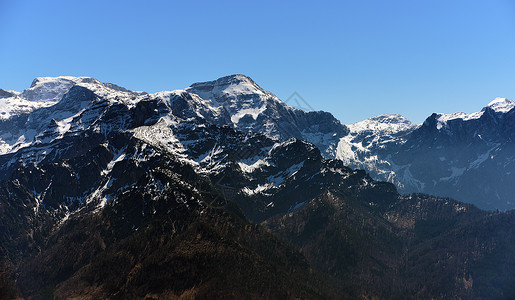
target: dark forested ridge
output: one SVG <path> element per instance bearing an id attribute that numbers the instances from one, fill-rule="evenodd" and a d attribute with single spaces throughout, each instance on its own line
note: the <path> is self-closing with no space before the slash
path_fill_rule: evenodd
<path id="1" fill-rule="evenodd" d="M 310 262 L 325 272 L 341 280 L 346 291 L 356 298 L 364 295 L 385 298 L 457 298 L 464 297 L 470 299 L 511 299 L 515 294 L 514 285 L 515 279 L 513 251 L 515 244 L 515 215 L 511 212 L 503 214 L 483 213 L 472 207 L 446 199 L 441 199 L 423 195 L 414 195 L 380 213 L 338 195 L 328 193 L 318 197 L 305 206 L 292 213 L 265 221 L 263 225 L 279 236 L 287 240 L 300 249 Z M 455 207 L 466 207 L 467 212 L 456 214 Z"/>

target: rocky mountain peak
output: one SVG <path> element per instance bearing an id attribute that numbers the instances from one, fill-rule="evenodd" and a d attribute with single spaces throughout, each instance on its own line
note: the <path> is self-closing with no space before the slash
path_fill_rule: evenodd
<path id="1" fill-rule="evenodd" d="M 385 123 L 392 124 L 401 123 L 412 124 L 409 120 L 401 115 L 397 114 L 383 114 L 378 116 L 370 118 L 370 120 L 376 121 L 380 123 Z"/>
<path id="2" fill-rule="evenodd" d="M 30 101 L 47 102 L 51 101 L 52 102 L 60 101 L 63 96 L 75 85 L 80 84 L 86 84 L 103 85 L 99 81 L 91 77 L 58 76 L 60 77 L 38 77 L 33 80 L 31 86 L 20 94 L 21 97 Z"/>
<path id="3" fill-rule="evenodd" d="M 235 74 L 231 75 L 225 76 L 212 81 L 201 82 L 193 83 L 190 87 L 195 89 L 212 88 L 218 87 L 223 88 L 233 85 L 238 85 L 255 86 L 260 89 L 258 85 L 249 77 L 245 75 L 241 74 Z"/>
<path id="4" fill-rule="evenodd" d="M 508 112 L 515 107 L 515 102 L 506 98 L 502 98 L 498 97 L 492 101 L 485 107 L 481 111 L 472 113 L 457 112 L 449 114 L 439 113 L 434 113 L 426 120 L 425 124 L 429 124 L 431 119 L 434 119 L 438 122 L 435 123 L 438 130 L 444 127 L 446 127 L 448 122 L 450 121 L 454 122 L 454 120 L 460 119 L 463 121 L 476 120 L 482 117 L 485 112 L 489 109 L 496 113 L 501 113 L 503 114 Z"/>
<path id="5" fill-rule="evenodd" d="M 383 114 L 378 116 L 370 118 L 366 120 L 355 123 L 348 126 L 351 132 L 362 132 L 366 131 L 379 132 L 388 132 L 393 133 L 407 130 L 412 129 L 418 125 L 414 124 L 406 118 L 400 115 L 396 114 Z"/>
<path id="6" fill-rule="evenodd" d="M 483 109 L 484 111 L 487 107 L 495 111 L 496 112 L 506 113 L 513 109 L 515 106 L 515 102 L 506 98 L 502 98 L 498 97 L 499 98 L 496 98 L 487 105 L 488 106 Z"/>
<path id="7" fill-rule="evenodd" d="M 223 103 L 231 100 L 235 100 L 236 97 L 250 97 L 263 96 L 267 94 L 261 87 L 254 82 L 251 78 L 241 74 L 236 74 L 223 77 L 213 81 L 195 83 L 186 89 L 186 91 L 196 94 L 203 99 Z"/>

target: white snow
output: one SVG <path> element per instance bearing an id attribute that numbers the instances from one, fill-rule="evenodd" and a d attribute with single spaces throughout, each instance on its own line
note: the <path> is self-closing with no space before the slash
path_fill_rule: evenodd
<path id="1" fill-rule="evenodd" d="M 243 193 L 247 195 L 251 195 L 258 194 L 262 193 L 274 187 L 275 186 L 271 183 L 267 183 L 267 184 L 258 185 L 256 188 L 252 189 L 248 187 L 244 187 L 242 190 Z"/>
<path id="2" fill-rule="evenodd" d="M 102 170 L 101 174 L 104 176 L 110 173 L 112 170 L 115 164 L 125 159 L 126 155 L 123 151 L 119 151 L 121 152 L 116 153 L 112 160 L 112 161 L 109 162 L 105 170 Z"/>
<path id="3" fill-rule="evenodd" d="M 257 120 L 258 116 L 264 111 L 266 110 L 266 106 L 265 105 L 259 108 L 250 108 L 242 109 L 237 112 L 231 116 L 231 120 L 234 124 L 238 123 L 240 119 L 246 115 L 250 115 L 254 120 Z"/>
<path id="4" fill-rule="evenodd" d="M 246 76 L 239 74 L 221 78 L 215 81 L 200 83 L 203 88 L 199 88 L 199 84 L 195 84 L 185 90 L 189 92 L 193 92 L 205 100 L 209 99 L 214 100 L 218 104 L 215 100 L 223 96 L 246 95 L 258 95 L 263 96 L 267 93 Z M 208 86 L 208 90 L 204 88 Z"/>
<path id="5" fill-rule="evenodd" d="M 259 159 L 254 163 L 249 165 L 244 163 L 245 162 L 238 162 L 238 164 L 244 173 L 251 173 L 255 171 L 257 169 L 262 167 L 263 166 L 267 166 L 271 165 L 267 161 L 263 159 Z"/>
<path id="6" fill-rule="evenodd" d="M 73 121 L 74 116 L 73 116 L 60 121 L 58 121 L 57 124 L 58 125 L 57 130 L 59 133 L 61 137 L 67 132 L 70 130 L 71 124 L 72 119 Z"/>
<path id="7" fill-rule="evenodd" d="M 32 102 L 52 102 L 49 104 L 54 104 L 60 101 L 67 92 L 74 86 L 81 86 L 89 89 L 99 96 L 105 98 L 110 101 L 117 102 L 122 102 L 129 106 L 134 105 L 135 101 L 131 99 L 135 96 L 129 92 L 121 91 L 108 87 L 99 81 L 91 77 L 58 76 L 60 77 L 39 77 L 34 80 L 32 86 L 19 94 L 19 97 Z"/>
<path id="8" fill-rule="evenodd" d="M 484 111 L 480 111 L 482 112 L 477 112 L 469 114 L 464 113 L 462 112 L 458 112 L 450 114 L 438 114 L 437 123 L 437 129 L 439 130 L 447 126 L 447 122 L 451 120 L 457 119 L 461 119 L 465 121 L 476 119 L 479 119 L 484 113 Z"/>
<path id="9" fill-rule="evenodd" d="M 4 98 L 0 99 L 0 119 L 7 119 L 14 115 L 18 115 L 24 113 L 29 113 L 36 109 L 43 107 L 47 107 L 57 103 L 53 101 L 41 102 L 36 102 L 27 100 L 17 96 L 15 97 Z"/>
<path id="10" fill-rule="evenodd" d="M 442 113 L 438 114 L 437 123 L 437 129 L 439 130 L 446 127 L 448 121 L 456 119 L 461 119 L 465 121 L 473 120 L 478 119 L 485 113 L 485 108 L 479 112 L 476 112 L 468 114 L 463 112 L 458 112 L 450 114 L 444 114 Z M 515 107 L 515 102 L 506 98 L 496 98 L 486 106 L 498 113 L 507 113 Z"/>
<path id="11" fill-rule="evenodd" d="M 376 152 L 387 144 L 393 142 L 403 143 L 405 141 L 401 136 L 417 128 L 421 125 L 414 124 L 402 116 L 394 114 L 385 114 L 352 124 L 347 125 L 350 131 L 348 135 L 341 138 L 336 149 L 336 158 L 343 161 L 344 164 L 353 168 L 360 168 L 377 174 L 379 180 L 387 180 L 399 184 L 396 172 L 399 171 L 405 172 L 406 166 L 397 166 L 391 163 L 388 159 L 380 158 Z M 404 174 L 407 178 L 412 174 Z M 410 182 L 414 182 L 412 178 L 409 178 Z"/>
<path id="12" fill-rule="evenodd" d="M 487 107 L 489 107 L 495 111 L 497 112 L 506 113 L 513 109 L 515 106 L 515 102 L 506 98 L 502 98 L 498 97 L 499 98 L 496 98 L 487 105 Z"/>
<path id="13" fill-rule="evenodd" d="M 372 118 L 348 125 L 347 126 L 352 133 L 360 133 L 364 131 L 372 131 L 376 133 L 389 133 L 391 134 L 411 129 L 417 126 L 404 117 L 400 115 L 394 114 L 384 114 Z"/>
<path id="14" fill-rule="evenodd" d="M 13 136 L 13 135 L 9 133 L 5 133 L 0 136 L 0 155 L 11 153 L 15 152 L 22 148 L 28 147 L 32 144 L 34 137 L 37 133 L 35 130 L 27 130 L 22 132 L 19 136 L 17 135 Z"/>
<path id="15" fill-rule="evenodd" d="M 236 126 L 245 115 L 249 115 L 255 120 L 270 107 L 270 103 L 277 102 L 281 102 L 276 96 L 262 89 L 254 82 L 249 78 L 243 75 L 230 75 L 214 81 L 193 84 L 184 91 L 191 93 L 193 96 L 197 96 L 200 101 L 217 115 L 221 115 L 224 110 L 229 114 L 232 123 Z"/>
<path id="16" fill-rule="evenodd" d="M 186 150 L 174 134 L 171 128 L 175 122 L 168 116 L 164 116 L 166 117 L 161 117 L 159 121 L 155 124 L 150 126 L 142 126 L 134 129 L 134 136 L 139 139 L 144 141 L 151 145 L 158 146 L 156 147 L 162 148 L 172 153 L 182 154 Z"/>
<path id="17" fill-rule="evenodd" d="M 20 95 L 23 98 L 33 101 L 37 101 L 44 102 L 49 101 L 56 102 L 61 100 L 62 96 L 67 93 L 72 86 L 75 85 L 75 81 L 79 78 L 68 76 L 62 76 L 58 77 L 39 77 L 34 80 L 31 87 L 23 91 Z"/>

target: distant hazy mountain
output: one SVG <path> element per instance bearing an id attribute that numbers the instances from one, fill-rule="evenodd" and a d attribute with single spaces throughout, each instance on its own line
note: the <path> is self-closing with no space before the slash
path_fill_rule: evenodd
<path id="1" fill-rule="evenodd" d="M 377 179 L 395 183 L 401 192 L 419 192 L 449 197 L 465 202 L 472 203 L 481 208 L 493 210 L 497 209 L 504 210 L 515 208 L 515 188 L 511 183 L 515 181 L 515 102 L 504 98 L 497 98 L 479 112 L 470 114 L 461 113 L 447 114 L 433 114 L 421 125 L 415 125 L 400 116 L 387 115 L 377 117 L 350 125 L 350 134 L 342 139 L 339 144 L 336 157 L 342 160 L 351 167 L 364 169 Z"/>

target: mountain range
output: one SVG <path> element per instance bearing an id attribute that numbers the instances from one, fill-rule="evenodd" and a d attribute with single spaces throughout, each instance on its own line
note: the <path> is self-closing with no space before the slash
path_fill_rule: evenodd
<path id="1" fill-rule="evenodd" d="M 449 197 L 489 210 L 507 210 L 515 208 L 514 190 L 510 186 L 515 180 L 514 142 L 515 102 L 504 98 L 496 98 L 479 112 L 475 113 L 432 114 L 420 125 L 414 125 L 400 115 L 383 115 L 350 125 L 350 134 L 343 138 L 340 142 L 336 156 L 351 167 L 364 169 L 377 179 L 392 182 L 404 193 L 417 192 Z"/>
<path id="2" fill-rule="evenodd" d="M 513 128 L 515 110 L 513 101 L 498 98 L 477 114 L 433 114 L 419 126 L 398 115 L 384 115 L 346 126 L 327 112 L 308 112 L 288 106 L 244 75 L 230 75 L 210 82 L 196 83 L 185 89 L 154 93 L 136 92 L 88 77 L 39 77 L 22 93 L 0 89 L 0 252 L 3 262 L 0 266 L 0 296 L 34 298 L 107 298 L 114 299 L 205 298 L 458 298 L 509 298 L 515 295 L 514 211 L 498 212 L 513 209 Z"/>

